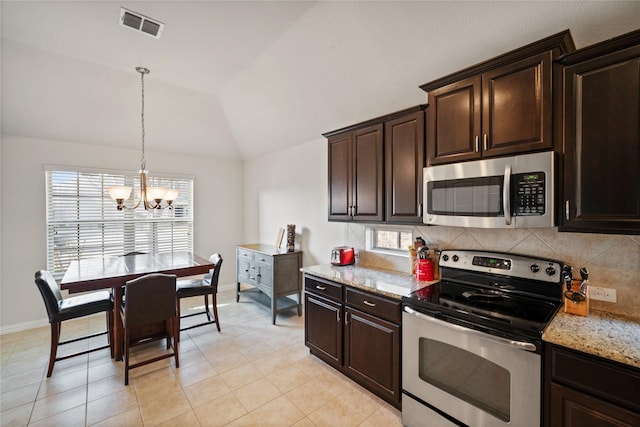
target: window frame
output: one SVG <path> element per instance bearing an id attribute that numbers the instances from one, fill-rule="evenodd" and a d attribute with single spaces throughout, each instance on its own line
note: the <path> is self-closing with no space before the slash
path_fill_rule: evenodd
<path id="1" fill-rule="evenodd" d="M 44 165 L 45 177 L 45 188 L 47 268 L 56 279 L 61 279 L 71 261 L 80 259 L 121 255 L 133 251 L 152 252 L 193 251 L 194 223 L 193 199 L 195 179 L 192 175 L 166 174 L 155 174 L 148 177 L 148 186 L 166 186 L 180 189 L 180 194 L 172 209 L 153 210 L 145 211 L 143 207 L 132 210 L 117 211 L 115 202 L 109 196 L 107 188 L 114 185 L 131 185 L 135 187 L 126 205 L 133 206 L 133 200 L 138 198 L 138 173 L 130 171 L 99 169 L 53 165 Z"/>
<path id="2" fill-rule="evenodd" d="M 391 255 L 409 257 L 408 248 L 401 247 L 401 233 L 409 233 L 411 236 L 411 242 L 413 242 L 413 231 L 409 230 L 391 227 L 367 227 L 366 234 L 366 247 L 368 251 Z M 398 248 L 386 248 L 377 246 L 377 232 L 381 231 L 398 233 L 397 240 L 398 238 Z"/>

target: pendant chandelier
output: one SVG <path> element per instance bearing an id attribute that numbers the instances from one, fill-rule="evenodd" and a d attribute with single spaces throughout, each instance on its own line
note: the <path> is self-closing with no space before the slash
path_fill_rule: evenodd
<path id="1" fill-rule="evenodd" d="M 132 186 L 116 186 L 108 188 L 109 194 L 112 199 L 117 202 L 117 210 L 132 210 L 137 208 L 142 205 L 145 210 L 152 209 L 156 209 L 171 208 L 173 202 L 178 196 L 178 190 L 161 187 L 147 187 L 147 175 L 145 155 L 145 133 L 144 110 L 144 75 L 150 73 L 149 69 L 140 66 L 135 69 L 141 76 L 141 91 L 142 95 L 141 114 L 142 144 L 141 167 L 139 171 L 139 185 L 140 189 L 139 198 L 136 204 L 131 207 L 126 206 L 124 202 L 129 198 L 132 191 Z M 166 204 L 162 205 L 163 199 Z"/>

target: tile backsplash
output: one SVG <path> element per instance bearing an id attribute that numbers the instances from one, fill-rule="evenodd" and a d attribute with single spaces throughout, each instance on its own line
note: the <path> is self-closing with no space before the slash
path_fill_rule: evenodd
<path id="1" fill-rule="evenodd" d="M 430 248 L 447 249 L 470 249 L 487 250 L 528 255 L 558 260 L 572 266 L 576 272 L 581 267 L 586 267 L 590 273 L 590 285 L 617 289 L 617 304 L 591 300 L 591 308 L 621 314 L 640 319 L 640 236 L 572 233 L 559 233 L 556 228 L 526 229 L 484 229 L 435 226 L 393 226 L 394 229 L 411 230 L 414 237 L 422 236 Z M 359 263 L 378 268 L 409 272 L 410 266 L 408 257 L 383 255 L 373 252 L 366 251 L 366 226 L 358 224 L 348 224 L 346 228 L 345 243 L 357 249 Z"/>

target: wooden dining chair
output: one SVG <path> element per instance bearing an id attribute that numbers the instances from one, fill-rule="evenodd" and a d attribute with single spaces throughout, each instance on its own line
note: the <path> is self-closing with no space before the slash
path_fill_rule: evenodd
<path id="1" fill-rule="evenodd" d="M 177 307 L 176 284 L 176 275 L 153 273 L 128 281 L 125 286 L 126 294 L 122 317 L 124 336 L 125 386 L 129 381 L 129 370 L 167 358 L 174 357 L 176 368 L 179 368 L 178 338 L 179 332 L 179 320 Z M 166 338 L 167 344 L 167 350 L 171 348 L 172 352 L 163 354 L 131 364 L 130 359 L 132 347 Z M 151 325 L 165 324 L 156 331 Z"/>
<path id="2" fill-rule="evenodd" d="M 221 256 L 217 253 L 210 256 L 209 261 L 215 266 L 202 279 L 180 280 L 177 282 L 178 314 L 181 319 L 198 315 L 206 314 L 208 321 L 185 327 L 180 327 L 180 331 L 186 330 L 210 324 L 215 323 L 219 333 L 220 327 L 217 309 L 217 291 L 220 271 L 223 260 Z M 204 310 L 184 315 L 180 314 L 180 300 L 182 299 L 197 296 L 204 296 Z M 213 314 L 209 309 L 209 296 L 211 296 Z"/>
<path id="3" fill-rule="evenodd" d="M 113 322 L 113 301 L 111 293 L 107 291 L 100 291 L 63 299 L 57 283 L 51 274 L 45 270 L 35 272 L 35 282 L 43 298 L 47 312 L 51 329 L 50 358 L 46 377 L 51 377 L 55 362 L 100 350 L 110 348 L 112 359 L 114 355 Z M 107 330 L 105 331 L 60 342 L 61 326 L 63 321 L 91 315 L 105 311 L 107 320 Z M 108 335 L 108 345 L 97 347 L 67 355 L 62 357 L 57 357 L 58 346 L 96 337 L 104 334 Z"/>

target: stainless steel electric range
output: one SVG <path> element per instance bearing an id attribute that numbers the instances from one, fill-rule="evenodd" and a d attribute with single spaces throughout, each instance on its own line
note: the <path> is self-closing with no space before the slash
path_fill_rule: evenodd
<path id="1" fill-rule="evenodd" d="M 541 418 L 542 346 L 542 332 L 562 304 L 562 262 L 513 254 L 464 250 L 444 250 L 440 254 L 441 279 L 439 283 L 422 288 L 403 298 L 403 328 L 402 421 L 405 426 L 539 426 Z"/>

